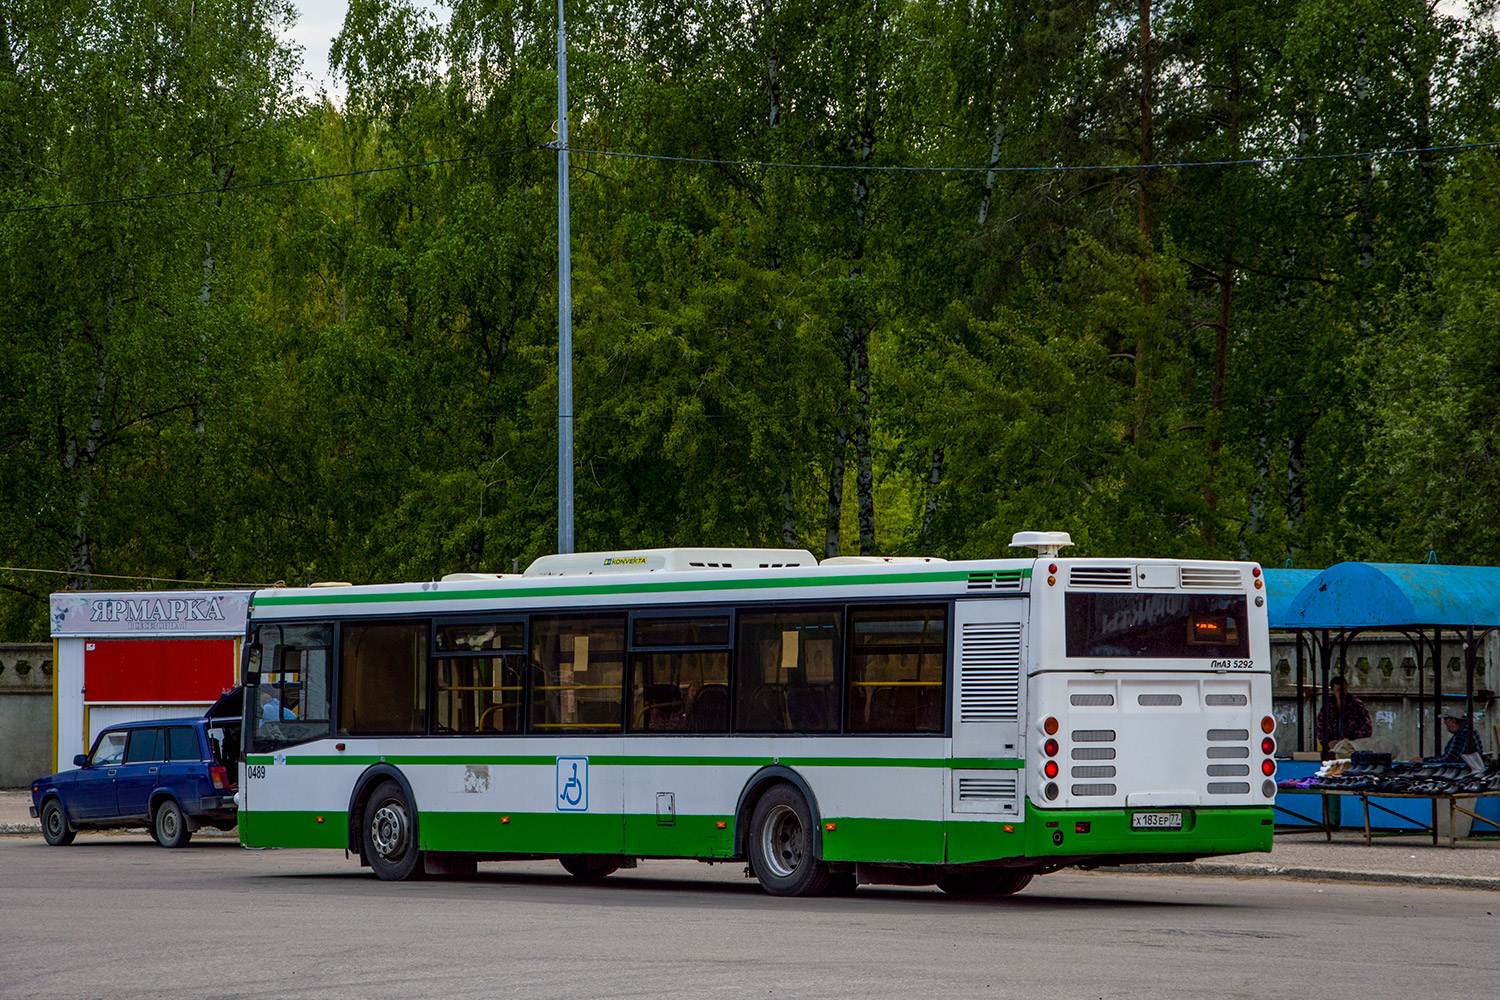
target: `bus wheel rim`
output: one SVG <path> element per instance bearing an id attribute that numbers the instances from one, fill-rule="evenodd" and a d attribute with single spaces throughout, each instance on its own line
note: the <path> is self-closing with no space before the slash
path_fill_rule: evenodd
<path id="1" fill-rule="evenodd" d="M 780 803 L 770 811 L 762 827 L 762 856 L 776 878 L 787 878 L 795 874 L 803 859 L 803 826 L 796 812 L 789 806 Z"/>
<path id="2" fill-rule="evenodd" d="M 408 823 L 405 810 L 394 804 L 388 803 L 379 808 L 375 813 L 371 823 L 372 840 L 377 851 L 381 857 L 387 859 L 398 858 L 405 852 L 408 840 Z"/>

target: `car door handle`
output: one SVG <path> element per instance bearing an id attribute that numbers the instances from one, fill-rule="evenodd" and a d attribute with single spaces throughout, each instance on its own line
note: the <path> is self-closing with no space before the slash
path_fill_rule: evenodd
<path id="1" fill-rule="evenodd" d="M 107 773 L 111 776 L 115 776 L 117 772 L 116 773 L 116 769 L 110 769 Z"/>
<path id="2" fill-rule="evenodd" d="M 148 767 L 148 773 L 154 774 L 158 772 L 158 767 Z"/>

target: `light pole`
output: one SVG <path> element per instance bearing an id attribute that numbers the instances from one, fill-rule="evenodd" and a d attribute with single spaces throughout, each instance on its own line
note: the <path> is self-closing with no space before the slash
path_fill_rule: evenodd
<path id="1" fill-rule="evenodd" d="M 574 552 L 574 505 L 571 279 L 568 129 L 567 122 L 567 48 L 563 0 L 558 0 L 557 56 L 558 60 L 558 255 L 559 339 L 558 375 L 558 553 Z"/>

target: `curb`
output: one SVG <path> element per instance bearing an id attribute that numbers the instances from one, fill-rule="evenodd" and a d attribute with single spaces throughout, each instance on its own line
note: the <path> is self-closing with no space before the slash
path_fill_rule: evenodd
<path id="1" fill-rule="evenodd" d="M 1476 889 L 1490 891 L 1500 891 L 1500 877 L 1452 875 L 1354 870 L 1350 869 L 1244 864 L 1167 863 L 1161 864 L 1120 866 L 1113 870 L 1121 873 L 1158 874 L 1243 878 L 1252 877 L 1265 877 L 1303 880 Z"/>
<path id="2" fill-rule="evenodd" d="M 0 823 L 0 836 L 42 836 L 42 830 L 39 823 Z M 202 827 L 192 835 L 196 837 L 238 839 L 238 831 L 222 831 L 212 827 Z M 79 832 L 117 834 L 137 834 L 149 837 L 149 832 L 143 827 L 137 828 L 112 828 L 104 830 L 91 830 Z"/>

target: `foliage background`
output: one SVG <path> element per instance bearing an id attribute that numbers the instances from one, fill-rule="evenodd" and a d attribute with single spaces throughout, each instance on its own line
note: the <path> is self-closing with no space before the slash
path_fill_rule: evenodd
<path id="1" fill-rule="evenodd" d="M 711 164 L 573 154 L 577 546 L 789 545 L 832 553 L 1003 556 L 1016 529 L 1068 529 L 1083 553 L 1239 557 L 1316 567 L 1342 558 L 1500 562 L 1496 384 L 1500 379 L 1500 168 L 1494 150 L 1438 147 L 1500 140 L 1494 2 L 1331 0 L 582 0 L 568 4 L 574 148 L 727 161 Z M 144 585 L 115 575 L 227 584 L 424 579 L 459 570 L 506 571 L 552 549 L 555 537 L 556 285 L 555 7 L 526 0 L 453 0 L 447 25 L 402 0 L 355 0 L 330 56 L 348 91 L 342 103 L 298 97 L 281 0 L 5 0 L 0 28 L 0 562 L 0 635 L 44 638 L 49 590 Z M 994 170 L 891 172 L 876 168 L 947 166 Z"/>

